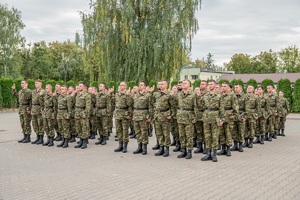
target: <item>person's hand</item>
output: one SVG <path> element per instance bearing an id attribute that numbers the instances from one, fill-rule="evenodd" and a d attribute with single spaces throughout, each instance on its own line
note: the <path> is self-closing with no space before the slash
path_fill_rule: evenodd
<path id="1" fill-rule="evenodd" d="M 231 115 L 229 117 L 230 119 L 234 119 L 235 116 Z"/>
<path id="2" fill-rule="evenodd" d="M 169 115 L 170 116 L 167 116 L 168 121 L 169 120 L 173 117 Z"/>
<path id="3" fill-rule="evenodd" d="M 194 120 L 193 118 L 192 123 L 195 124 L 196 122 L 195 118 Z"/>
<path id="4" fill-rule="evenodd" d="M 152 92 L 154 91 L 154 84 L 153 86 L 149 88 L 149 91 Z"/>
<path id="5" fill-rule="evenodd" d="M 151 122 L 151 118 L 149 118 L 145 121 L 149 123 Z"/>
<path id="6" fill-rule="evenodd" d="M 222 121 L 218 123 L 218 126 L 221 127 L 222 126 L 224 122 L 222 122 Z"/>
<path id="7" fill-rule="evenodd" d="M 128 96 L 129 95 L 131 91 L 131 90 L 130 86 L 126 92 Z"/>

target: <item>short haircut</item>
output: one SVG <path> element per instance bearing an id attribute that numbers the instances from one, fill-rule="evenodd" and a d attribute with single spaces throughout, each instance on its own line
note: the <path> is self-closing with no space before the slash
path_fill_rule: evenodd
<path id="1" fill-rule="evenodd" d="M 38 79 L 34 82 L 38 82 L 42 83 L 43 82 L 39 79 Z"/>
<path id="2" fill-rule="evenodd" d="M 80 84 L 81 84 L 86 87 L 87 87 L 87 84 L 84 82 L 80 82 Z"/>
<path id="3" fill-rule="evenodd" d="M 187 79 L 183 80 L 189 82 L 189 83 L 191 87 L 191 81 Z"/>
<path id="4" fill-rule="evenodd" d="M 67 85 L 62 85 L 61 87 L 69 88 L 67 86 Z"/>
<path id="5" fill-rule="evenodd" d="M 28 81 L 25 79 L 21 81 L 26 82 L 24 83 L 28 84 Z"/>
<path id="6" fill-rule="evenodd" d="M 262 86 L 258 86 L 257 89 L 262 88 L 260 89 L 264 90 L 264 87 Z"/>
<path id="7" fill-rule="evenodd" d="M 147 82 L 143 80 L 141 81 L 140 82 L 140 83 L 144 83 L 145 86 L 147 86 Z"/>
<path id="8" fill-rule="evenodd" d="M 46 87 L 50 87 L 48 88 L 52 89 L 52 85 L 51 84 L 47 84 Z"/>
<path id="9" fill-rule="evenodd" d="M 209 82 L 215 82 L 213 83 L 217 84 L 215 80 L 211 79 L 213 80 L 209 80 Z"/>

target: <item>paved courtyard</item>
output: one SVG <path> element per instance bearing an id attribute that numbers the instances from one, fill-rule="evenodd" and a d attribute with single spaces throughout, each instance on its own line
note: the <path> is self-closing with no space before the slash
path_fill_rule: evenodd
<path id="1" fill-rule="evenodd" d="M 245 199 L 300 200 L 300 115 L 291 114 L 288 118 L 286 132 L 287 137 L 280 137 L 272 142 L 268 142 L 264 145 L 255 145 L 253 149 L 245 149 L 245 153 L 233 152 L 231 157 L 218 156 L 219 163 L 199 161 L 203 154 L 194 154 L 191 160 L 177 158 L 178 153 L 171 152 L 168 158 L 154 156 L 155 151 L 150 148 L 155 144 L 155 136 L 151 138 L 147 156 L 131 154 L 136 148 L 136 140 L 130 139 L 128 153 L 117 153 L 113 151 L 118 145 L 112 136 L 106 146 L 97 146 L 93 144 L 97 141 L 92 139 L 86 150 L 74 149 L 74 142 L 66 149 L 54 147 L 44 147 L 40 145 L 24 144 L 16 143 L 22 136 L 17 112 L 1 112 L 0 117 L 0 199 L 6 200 L 21 199 L 36 200 L 51 199 L 153 199 Z"/>

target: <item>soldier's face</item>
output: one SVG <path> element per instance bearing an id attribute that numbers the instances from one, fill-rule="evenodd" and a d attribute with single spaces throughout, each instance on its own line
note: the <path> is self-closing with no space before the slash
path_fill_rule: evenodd
<path id="1" fill-rule="evenodd" d="M 279 97 L 283 97 L 284 96 L 283 92 L 279 92 Z"/>
<path id="2" fill-rule="evenodd" d="M 79 88 L 78 88 L 80 92 L 84 90 L 84 85 L 83 84 L 79 84 Z"/>
<path id="3" fill-rule="evenodd" d="M 141 90 L 145 90 L 146 88 L 146 86 L 144 82 L 141 82 L 139 85 L 139 89 Z"/>
<path id="4" fill-rule="evenodd" d="M 247 89 L 248 94 L 249 93 L 253 93 L 254 89 L 254 87 L 252 86 L 248 86 Z"/>
<path id="5" fill-rule="evenodd" d="M 74 88 L 73 87 L 69 87 L 68 90 L 68 94 L 72 94 L 74 90 Z"/>
<path id="6" fill-rule="evenodd" d="M 28 83 L 27 83 L 24 81 L 21 82 L 21 87 L 24 89 L 28 87 Z"/>
<path id="7" fill-rule="evenodd" d="M 162 89 L 161 88 L 161 82 L 158 82 L 157 85 L 158 90 Z"/>
<path id="8" fill-rule="evenodd" d="M 201 82 L 200 85 L 200 90 L 204 91 L 205 90 L 207 89 L 207 82 Z"/>
<path id="9" fill-rule="evenodd" d="M 190 88 L 190 84 L 189 81 L 183 81 L 182 84 L 182 89 L 184 89 L 185 90 Z"/>
<path id="10" fill-rule="evenodd" d="M 35 84 L 36 89 L 40 89 L 42 85 L 42 83 L 38 81 L 36 81 Z"/>
<path id="11" fill-rule="evenodd" d="M 178 91 L 177 86 L 173 86 L 172 90 L 174 91 L 172 92 L 177 92 Z"/>
<path id="12" fill-rule="evenodd" d="M 226 93 L 228 90 L 229 86 L 226 84 L 222 84 L 222 92 Z"/>
<path id="13" fill-rule="evenodd" d="M 93 91 L 91 87 L 88 89 L 88 93 L 91 94 L 92 94 L 92 90 Z"/>
<path id="14" fill-rule="evenodd" d="M 125 91 L 127 86 L 126 85 L 124 82 L 121 82 L 119 86 L 120 91 Z"/>
<path id="15" fill-rule="evenodd" d="M 60 85 L 56 85 L 55 87 L 55 91 L 58 92 L 60 91 L 61 87 Z"/>
<path id="16" fill-rule="evenodd" d="M 168 85 L 166 81 L 162 81 L 164 82 L 161 82 L 161 89 L 163 90 L 167 89 Z"/>
<path id="17" fill-rule="evenodd" d="M 67 88 L 65 87 L 61 87 L 61 94 L 66 94 L 67 92 Z"/>
<path id="18" fill-rule="evenodd" d="M 272 93 L 273 89 L 273 87 L 272 86 L 268 86 L 267 88 L 267 92 L 270 93 Z"/>
<path id="19" fill-rule="evenodd" d="M 263 94 L 264 90 L 262 88 L 258 88 L 258 94 L 261 94 L 259 95 Z"/>
<path id="20" fill-rule="evenodd" d="M 99 86 L 99 90 L 102 91 L 106 90 L 105 89 L 105 88 L 104 84 L 100 84 Z"/>
<path id="21" fill-rule="evenodd" d="M 215 89 L 216 84 L 213 82 L 209 82 L 208 87 L 210 91 L 216 90 Z"/>
<path id="22" fill-rule="evenodd" d="M 235 87 L 235 92 L 239 94 L 239 92 L 240 94 L 242 90 L 241 86 L 237 85 Z"/>
<path id="23" fill-rule="evenodd" d="M 46 93 L 48 93 L 48 94 L 52 92 L 52 88 L 51 88 L 48 86 L 46 86 L 45 91 L 46 89 Z"/>

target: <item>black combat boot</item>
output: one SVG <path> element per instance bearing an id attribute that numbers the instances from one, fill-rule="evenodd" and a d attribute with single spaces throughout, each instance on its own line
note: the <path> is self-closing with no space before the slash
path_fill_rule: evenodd
<path id="1" fill-rule="evenodd" d="M 62 147 L 65 148 L 69 147 L 68 142 L 69 144 L 69 138 L 66 138 L 64 143 Z"/>
<path id="2" fill-rule="evenodd" d="M 99 135 L 101 136 L 99 137 L 97 142 L 94 144 L 99 145 L 102 143 L 103 139 L 103 135 Z"/>
<path id="3" fill-rule="evenodd" d="M 174 136 L 173 135 L 173 140 L 171 144 L 169 145 L 171 146 L 175 146 L 176 145 L 176 141 Z"/>
<path id="4" fill-rule="evenodd" d="M 250 138 L 249 141 L 248 148 L 253 148 L 253 138 Z"/>
<path id="5" fill-rule="evenodd" d="M 25 139 L 22 143 L 30 143 L 31 142 L 30 135 L 31 134 L 26 134 L 26 138 Z"/>
<path id="6" fill-rule="evenodd" d="M 95 132 L 91 131 L 90 134 L 89 140 L 90 139 L 95 139 Z"/>
<path id="7" fill-rule="evenodd" d="M 127 135 L 132 136 L 133 134 L 133 130 L 134 129 L 130 128 L 130 133 Z"/>
<path id="8" fill-rule="evenodd" d="M 211 149 L 206 149 L 206 155 L 200 159 L 202 160 L 200 161 L 205 161 L 212 160 L 211 151 Z"/>
<path id="9" fill-rule="evenodd" d="M 178 141 L 176 141 L 176 146 L 174 150 L 173 148 L 173 152 L 177 152 L 181 150 L 180 142 Z"/>
<path id="10" fill-rule="evenodd" d="M 176 157 L 179 158 L 184 158 L 188 155 L 187 154 L 186 148 L 182 148 L 181 151 L 181 153 Z"/>
<path id="11" fill-rule="evenodd" d="M 160 146 L 159 150 L 156 154 L 155 152 L 155 156 L 162 156 L 164 153 L 164 146 Z"/>
<path id="12" fill-rule="evenodd" d="M 282 132 L 281 136 L 285 136 L 284 130 L 286 129 L 282 129 L 281 128 Z"/>
<path id="13" fill-rule="evenodd" d="M 272 138 L 277 139 L 277 131 L 275 131 L 272 136 Z"/>
<path id="14" fill-rule="evenodd" d="M 245 139 L 245 141 L 243 145 L 243 147 L 248 147 L 248 139 Z"/>
<path id="15" fill-rule="evenodd" d="M 263 136 L 265 135 L 261 135 L 260 140 L 260 144 L 264 144 L 265 137 Z"/>
<path id="16" fill-rule="evenodd" d="M 31 144 L 35 144 L 39 141 L 40 137 L 40 135 L 37 135 L 36 139 L 32 142 L 31 143 Z"/>
<path id="17" fill-rule="evenodd" d="M 142 143 L 138 143 L 138 148 L 132 153 L 134 154 L 138 154 L 142 153 Z"/>
<path id="18" fill-rule="evenodd" d="M 221 145 L 219 140 L 218 142 L 218 149 L 216 150 L 221 150 Z"/>
<path id="19" fill-rule="evenodd" d="M 63 137 L 62 139 L 62 136 L 60 132 L 57 132 L 57 138 L 56 136 L 55 141 L 62 141 Z"/>
<path id="20" fill-rule="evenodd" d="M 192 157 L 192 150 L 188 149 L 186 156 L 186 159 L 191 159 Z"/>
<path id="21" fill-rule="evenodd" d="M 273 136 L 270 132 L 268 135 L 268 139 L 266 140 L 271 141 L 272 141 L 272 138 Z"/>
<path id="22" fill-rule="evenodd" d="M 136 135 L 134 129 L 132 129 L 132 136 L 131 134 L 130 139 L 132 139 L 136 138 Z"/>
<path id="23" fill-rule="evenodd" d="M 147 153 L 147 144 L 143 144 L 142 147 L 142 155 L 146 155 Z"/>
<path id="24" fill-rule="evenodd" d="M 231 156 L 230 146 L 227 146 L 226 156 Z"/>
<path id="25" fill-rule="evenodd" d="M 211 154 L 212 160 L 213 162 L 217 162 L 218 161 L 217 156 L 216 152 L 217 154 L 217 150 L 215 149 L 213 149 L 212 156 Z"/>
<path id="26" fill-rule="evenodd" d="M 193 138 L 193 147 L 197 147 L 197 145 L 196 138 Z"/>
<path id="27" fill-rule="evenodd" d="M 243 152 L 243 143 L 241 142 L 239 142 L 238 152 L 239 150 L 239 152 Z"/>
<path id="28" fill-rule="evenodd" d="M 81 148 L 81 147 L 83 144 L 83 139 L 81 137 L 80 140 L 78 144 L 73 147 L 76 148 Z"/>
<path id="29" fill-rule="evenodd" d="M 164 152 L 163 157 L 168 157 L 169 155 L 169 147 L 166 147 Z"/>
<path id="30" fill-rule="evenodd" d="M 221 151 L 218 152 L 217 155 L 226 155 L 226 146 L 227 145 L 223 144 L 221 146 Z"/>
<path id="31" fill-rule="evenodd" d="M 152 128 L 148 128 L 148 136 L 151 137 L 153 136 L 153 129 Z"/>
<path id="32" fill-rule="evenodd" d="M 49 147 L 54 146 L 53 140 L 54 142 L 54 137 L 50 137 L 49 144 L 47 146 Z"/>
<path id="33" fill-rule="evenodd" d="M 204 143 L 203 145 L 204 151 L 203 149 L 203 154 L 207 154 L 207 150 L 208 150 L 206 147 L 206 143 Z"/>
<path id="34" fill-rule="evenodd" d="M 123 142 L 121 141 L 119 141 L 119 145 L 117 149 L 114 150 L 114 152 L 119 152 L 123 151 Z"/>
<path id="35" fill-rule="evenodd" d="M 154 150 L 156 150 L 160 149 L 160 144 L 159 146 L 158 140 L 156 140 L 157 142 L 155 146 L 151 148 Z"/>
<path id="36" fill-rule="evenodd" d="M 234 143 L 233 147 L 229 150 L 233 151 L 237 151 L 238 149 L 238 142 L 236 141 L 234 141 Z"/>
<path id="37" fill-rule="evenodd" d="M 36 143 L 37 145 L 45 143 L 44 142 L 43 138 L 44 136 L 45 135 L 40 135 L 40 137 L 38 141 Z"/>
<path id="38" fill-rule="evenodd" d="M 202 142 L 197 142 L 197 149 L 193 152 L 197 154 L 198 153 L 202 153 L 203 151 Z"/>
<path id="39" fill-rule="evenodd" d="M 22 143 L 26 138 L 26 134 L 23 134 L 23 138 L 22 139 L 18 141 L 18 143 Z"/>
<path id="40" fill-rule="evenodd" d="M 102 145 L 106 145 L 107 144 L 106 140 L 107 141 L 108 136 L 103 136 L 103 138 L 101 144 Z"/>
<path id="41" fill-rule="evenodd" d="M 76 140 L 75 135 L 71 135 L 71 139 L 68 141 L 71 143 L 76 142 Z"/>
<path id="42" fill-rule="evenodd" d="M 41 145 L 44 146 L 48 146 L 48 145 L 50 141 L 50 137 L 48 135 L 47 137 L 47 141 Z"/>
<path id="43" fill-rule="evenodd" d="M 62 147 L 64 145 L 65 139 L 66 138 L 63 138 L 60 144 L 57 145 L 57 147 Z"/>
<path id="44" fill-rule="evenodd" d="M 123 153 L 127 153 L 127 150 L 128 142 L 124 142 L 123 149 L 122 153 L 123 151 Z"/>
<path id="45" fill-rule="evenodd" d="M 260 136 L 257 136 L 255 140 L 254 139 L 253 144 L 261 143 L 260 142 Z"/>
<path id="46" fill-rule="evenodd" d="M 86 139 L 83 139 L 83 142 L 81 147 L 79 148 L 83 149 L 86 149 L 87 147 L 88 142 L 88 138 L 84 138 Z"/>

